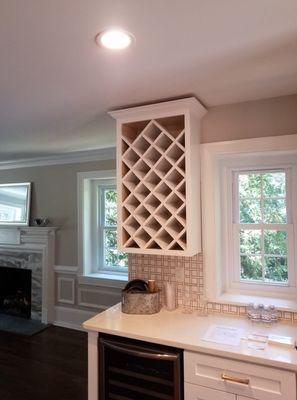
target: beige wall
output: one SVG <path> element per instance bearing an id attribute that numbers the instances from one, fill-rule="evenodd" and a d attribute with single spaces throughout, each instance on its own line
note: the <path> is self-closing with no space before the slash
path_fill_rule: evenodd
<path id="1" fill-rule="evenodd" d="M 33 182 L 31 214 L 31 217 L 42 216 L 48 217 L 51 221 L 51 225 L 59 227 L 57 232 L 56 251 L 56 265 L 64 265 L 77 266 L 77 172 L 115 169 L 115 160 L 105 161 L 52 166 L 13 169 L 0 171 L 0 183 L 29 182 Z"/>
<path id="2" fill-rule="evenodd" d="M 286 96 L 269 99 L 213 107 L 209 109 L 202 123 L 202 143 L 248 138 L 293 134 L 297 134 L 297 93 L 296 95 Z"/>
<path id="3" fill-rule="evenodd" d="M 77 197 L 76 186 L 77 172 L 83 171 L 115 169 L 115 160 L 97 162 L 28 168 L 0 171 L 0 183 L 33 181 L 32 206 L 31 217 L 42 216 L 49 217 L 53 225 L 60 227 L 57 233 L 56 264 L 61 265 L 77 265 Z M 211 108 L 203 120 L 202 142 L 210 142 L 246 138 L 297 133 L 297 95 L 215 107 Z"/>

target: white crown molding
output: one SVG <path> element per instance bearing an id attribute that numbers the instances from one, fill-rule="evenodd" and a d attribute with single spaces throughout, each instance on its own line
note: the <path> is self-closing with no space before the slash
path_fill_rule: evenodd
<path id="1" fill-rule="evenodd" d="M 194 97 L 189 97 L 170 101 L 155 103 L 143 106 L 133 107 L 112 111 L 108 112 L 108 114 L 118 121 L 122 123 L 132 121 L 130 120 L 136 121 L 148 119 L 155 119 L 175 115 L 185 114 L 189 111 L 194 114 L 200 119 L 207 113 L 207 109 Z"/>
<path id="2" fill-rule="evenodd" d="M 31 158 L 25 159 L 5 161 L 0 161 L 0 170 L 41 166 L 45 166 L 67 164 L 87 162 L 108 160 L 116 158 L 116 150 L 114 146 L 109 148 L 103 148 L 94 150 L 90 150 L 67 153 L 52 156 Z"/>

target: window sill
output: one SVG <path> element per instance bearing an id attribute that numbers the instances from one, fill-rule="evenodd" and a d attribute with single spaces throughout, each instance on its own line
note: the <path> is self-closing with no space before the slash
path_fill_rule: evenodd
<path id="1" fill-rule="evenodd" d="M 267 304 L 273 304 L 278 309 L 282 311 L 297 312 L 297 301 L 295 300 L 276 298 L 259 296 L 255 295 L 244 295 L 238 294 L 224 293 L 214 299 L 209 299 L 209 300 L 217 303 L 237 305 L 238 306 L 245 306 L 250 303 Z"/>
<path id="2" fill-rule="evenodd" d="M 98 273 L 94 273 L 92 274 L 82 275 L 78 276 L 78 283 L 81 284 L 98 286 L 102 286 L 122 289 L 126 284 L 128 280 L 128 275 L 119 273 L 117 274 Z"/>

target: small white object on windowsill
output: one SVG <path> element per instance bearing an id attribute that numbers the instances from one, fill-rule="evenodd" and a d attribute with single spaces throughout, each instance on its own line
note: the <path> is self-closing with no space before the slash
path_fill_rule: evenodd
<path id="1" fill-rule="evenodd" d="M 278 318 L 278 313 L 274 305 L 267 305 L 251 303 L 247 306 L 247 315 L 249 319 L 253 322 L 262 322 L 267 325 L 271 325 L 273 323 L 277 322 Z"/>

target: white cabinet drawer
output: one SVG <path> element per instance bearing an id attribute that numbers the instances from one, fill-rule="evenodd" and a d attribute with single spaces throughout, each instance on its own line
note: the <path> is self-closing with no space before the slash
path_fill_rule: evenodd
<path id="1" fill-rule="evenodd" d="M 208 387 L 219 390 L 259 400 L 296 400 L 296 378 L 294 373 L 273 368 L 257 365 L 250 363 L 232 360 L 219 357 L 212 356 L 186 351 L 184 356 L 185 382 Z M 239 382 L 223 379 L 224 373 L 227 379 L 238 379 Z"/>
<path id="2" fill-rule="evenodd" d="M 236 400 L 236 395 L 216 390 L 196 385 L 188 384 L 190 383 L 185 383 L 185 400 Z"/>

